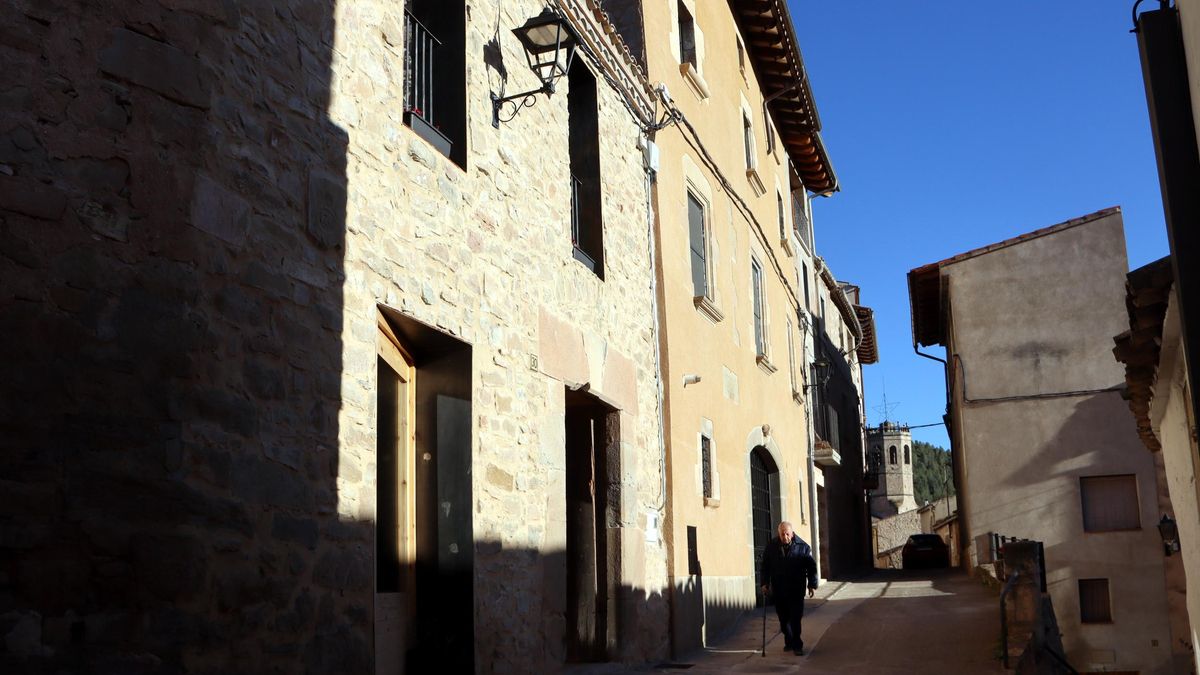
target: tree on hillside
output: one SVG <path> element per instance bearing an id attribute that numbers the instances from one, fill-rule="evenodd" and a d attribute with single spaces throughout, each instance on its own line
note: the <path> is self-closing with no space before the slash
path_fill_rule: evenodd
<path id="1" fill-rule="evenodd" d="M 943 448 L 921 441 L 913 441 L 913 476 L 914 495 L 918 504 L 923 505 L 927 502 L 932 502 L 955 493 L 950 452 Z"/>

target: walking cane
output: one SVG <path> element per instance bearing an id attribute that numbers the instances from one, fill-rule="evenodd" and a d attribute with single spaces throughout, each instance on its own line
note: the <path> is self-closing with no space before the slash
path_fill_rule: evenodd
<path id="1" fill-rule="evenodd" d="M 762 644 L 761 657 L 765 658 L 766 654 L 765 646 L 766 644 L 766 633 L 767 611 L 767 593 L 763 592 L 763 611 L 762 634 Z"/>

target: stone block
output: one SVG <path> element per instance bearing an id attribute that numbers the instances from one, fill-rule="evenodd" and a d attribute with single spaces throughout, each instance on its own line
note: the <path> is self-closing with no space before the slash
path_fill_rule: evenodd
<path id="1" fill-rule="evenodd" d="M 200 540 L 190 537 L 175 535 L 139 534 L 130 539 L 130 550 L 138 584 L 159 600 L 176 601 L 189 598 L 203 590 L 207 561 L 207 554 Z"/>
<path id="2" fill-rule="evenodd" d="M 562 382 L 578 384 L 587 382 L 588 370 L 582 333 L 569 324 L 558 319 L 543 308 L 539 308 L 538 321 L 538 365 L 542 372 Z"/>
<path id="3" fill-rule="evenodd" d="M 315 550 L 318 542 L 318 529 L 316 521 L 309 518 L 298 518 L 276 512 L 273 519 L 272 530 L 272 536 L 277 539 L 301 544 L 310 550 Z"/>
<path id="4" fill-rule="evenodd" d="M 28 178 L 0 175 L 0 210 L 8 210 L 38 219 L 56 221 L 60 219 L 66 208 L 66 196 L 55 187 Z"/>
<path id="5" fill-rule="evenodd" d="M 250 207 L 243 198 L 202 172 L 196 176 L 194 193 L 190 207 L 190 221 L 193 226 L 230 244 L 240 247 L 245 242 L 250 219 Z"/>
<path id="6" fill-rule="evenodd" d="M 251 503 L 272 505 L 308 513 L 313 508 L 314 500 L 312 489 L 305 476 L 283 465 L 254 456 L 248 452 L 234 458 L 231 485 L 234 495 Z"/>
<path id="7" fill-rule="evenodd" d="M 604 395 L 610 400 L 616 403 L 618 408 L 624 411 L 637 411 L 637 369 L 632 361 L 627 357 L 614 349 L 608 349 L 604 363 L 602 380 Z"/>
<path id="8" fill-rule="evenodd" d="M 126 29 L 115 29 L 108 44 L 100 53 L 99 62 L 101 71 L 118 78 L 149 89 L 173 101 L 198 108 L 205 109 L 209 107 L 208 75 L 198 60 L 177 48 Z"/>
<path id="9" fill-rule="evenodd" d="M 346 230 L 346 203 L 347 197 L 345 179 L 322 170 L 310 169 L 307 198 L 307 231 L 321 248 L 332 249 L 342 246 Z"/>
<path id="10" fill-rule="evenodd" d="M 371 581 L 371 559 L 364 549 L 357 546 L 349 546 L 328 551 L 319 558 L 313 570 L 313 582 L 319 586 L 333 590 L 346 591 L 363 590 L 369 588 Z"/>

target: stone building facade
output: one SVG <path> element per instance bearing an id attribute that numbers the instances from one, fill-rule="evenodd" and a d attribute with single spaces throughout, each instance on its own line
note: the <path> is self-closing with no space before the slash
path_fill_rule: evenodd
<path id="1" fill-rule="evenodd" d="M 869 458 L 878 468 L 878 487 L 870 492 L 872 516 L 882 518 L 918 508 L 914 494 L 911 432 L 907 426 L 885 421 L 880 426 L 866 429 Z"/>
<path id="2" fill-rule="evenodd" d="M 668 554 L 658 531 L 665 504 L 658 387 L 649 184 L 638 140 L 653 116 L 648 85 L 592 0 L 556 2 L 584 45 L 571 76 L 495 129 L 490 98 L 539 86 L 510 30 L 542 11 L 540 2 L 433 3 L 426 26 L 443 30 L 444 62 L 462 85 L 449 95 L 454 114 L 433 126 L 452 143 L 443 153 L 415 130 L 421 114 L 411 100 L 413 26 L 400 2 L 312 0 L 254 4 L 196 0 L 17 2 L 11 3 L 0 44 L 0 338 L 5 349 L 0 467 L 0 631 L 6 636 L 3 671 L 94 668 L 101 672 L 405 672 L 433 659 L 455 672 L 553 672 L 572 660 L 650 660 L 666 653 Z M 592 118 L 593 157 L 604 172 L 598 194 L 602 272 L 580 264 L 572 242 L 573 113 L 580 108 Z M 595 104 L 572 107 L 574 83 Z M 579 483 L 604 488 L 580 498 Z"/>

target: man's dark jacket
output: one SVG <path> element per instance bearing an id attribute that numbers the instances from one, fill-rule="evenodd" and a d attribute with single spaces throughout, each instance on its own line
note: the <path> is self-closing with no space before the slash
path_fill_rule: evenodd
<path id="1" fill-rule="evenodd" d="M 798 537 L 793 537 L 792 542 L 786 545 L 777 538 L 773 538 L 764 551 L 762 563 L 762 579 L 770 583 L 771 593 L 777 597 L 799 593 L 803 596 L 806 580 L 808 588 L 817 588 L 817 570 L 811 547 Z"/>

